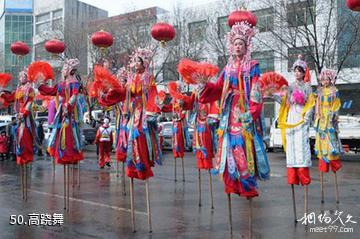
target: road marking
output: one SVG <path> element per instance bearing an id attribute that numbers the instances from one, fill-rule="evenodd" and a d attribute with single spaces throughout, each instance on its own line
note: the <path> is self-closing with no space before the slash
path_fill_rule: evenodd
<path id="1" fill-rule="evenodd" d="M 127 212 L 131 213 L 131 210 L 127 208 L 124 208 L 110 205 L 86 200 L 69 197 L 69 200 L 82 203 L 87 204 L 94 206 L 98 206 L 108 208 L 115 210 Z M 29 191 L 39 194 L 43 195 L 50 196 L 62 199 L 65 197 L 62 195 L 61 195 L 50 193 L 40 191 L 29 189 Z M 144 215 L 147 216 L 147 213 L 135 210 L 135 213 L 140 215 Z"/>

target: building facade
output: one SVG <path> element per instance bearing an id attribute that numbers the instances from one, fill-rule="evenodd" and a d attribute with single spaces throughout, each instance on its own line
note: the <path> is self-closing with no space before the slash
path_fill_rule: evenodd
<path id="1" fill-rule="evenodd" d="M 17 83 L 17 77 L 19 70 L 31 63 L 32 57 L 32 51 L 27 55 L 23 57 L 18 57 L 11 52 L 10 47 L 13 42 L 22 41 L 26 43 L 31 49 L 33 44 L 33 0 L 20 0 L 16 1 L 6 0 L 0 0 L 0 71 L 3 71 L 12 74 L 14 78 L 10 83 L 9 88 L 12 89 L 16 87 Z"/>
<path id="2" fill-rule="evenodd" d="M 88 44 L 87 27 L 89 22 L 95 19 L 100 19 L 107 18 L 108 14 L 106 11 L 90 5 L 77 0 L 59 0 L 47 1 L 35 0 L 34 7 L 34 60 L 46 60 L 51 61 L 52 65 L 56 67 L 60 67 L 60 62 L 54 59 L 50 53 L 45 51 L 44 44 L 48 39 L 56 38 L 65 42 L 66 48 L 64 53 L 64 57 L 75 58 L 75 57 L 79 59 L 81 63 L 78 69 L 81 74 L 86 74 L 87 70 L 87 42 Z"/>

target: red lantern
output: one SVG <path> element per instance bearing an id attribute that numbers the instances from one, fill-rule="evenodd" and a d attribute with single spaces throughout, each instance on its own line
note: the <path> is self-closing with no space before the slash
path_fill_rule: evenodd
<path id="1" fill-rule="evenodd" d="M 161 22 L 153 25 L 151 29 L 151 34 L 154 39 L 161 42 L 162 45 L 166 44 L 165 43 L 174 39 L 176 35 L 176 32 L 173 26 L 169 24 L 162 22 Z"/>
<path id="2" fill-rule="evenodd" d="M 11 50 L 13 54 L 19 55 L 23 56 L 28 54 L 30 52 L 30 48 L 29 47 L 26 43 L 19 41 L 16 42 L 11 44 Z"/>
<path id="3" fill-rule="evenodd" d="M 255 27 L 257 23 L 257 20 L 255 15 L 251 12 L 244 9 L 240 10 L 234 11 L 229 15 L 228 20 L 228 24 L 230 27 L 231 28 L 235 23 L 239 23 L 243 21 L 247 22 L 248 23 L 252 26 Z"/>
<path id="4" fill-rule="evenodd" d="M 348 7 L 350 9 L 354 11 L 356 11 L 360 12 L 360 0 L 346 0 L 346 4 Z"/>
<path id="5" fill-rule="evenodd" d="M 96 32 L 92 34 L 91 39 L 93 44 L 98 47 L 102 48 L 106 48 L 111 46 L 113 43 L 113 35 L 108 32 L 102 30 L 97 32 Z"/>
<path id="6" fill-rule="evenodd" d="M 64 42 L 61 41 L 56 39 L 51 39 L 53 40 L 48 40 L 45 44 L 45 49 L 49 52 L 55 54 L 60 54 L 64 52 L 65 50 L 65 46 Z"/>

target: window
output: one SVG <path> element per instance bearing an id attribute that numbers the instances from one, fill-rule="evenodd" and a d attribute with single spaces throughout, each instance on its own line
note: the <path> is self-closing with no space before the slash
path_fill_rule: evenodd
<path id="1" fill-rule="evenodd" d="M 149 26 L 147 25 L 139 25 L 137 28 L 138 37 L 139 37 L 141 41 L 145 41 L 146 38 L 147 40 L 149 30 Z"/>
<path id="2" fill-rule="evenodd" d="M 310 69 L 314 69 L 315 68 L 315 64 L 311 56 L 312 56 L 314 51 L 314 47 L 312 46 L 306 46 L 308 47 L 304 47 L 290 48 L 288 50 L 288 71 L 291 71 L 294 63 L 298 58 L 299 55 L 301 54 L 304 58 L 305 61 Z"/>
<path id="3" fill-rule="evenodd" d="M 177 62 L 166 62 L 165 64 L 164 62 L 163 75 L 163 81 L 166 82 L 176 80 L 178 79 L 178 75 L 176 70 L 177 68 Z"/>
<path id="4" fill-rule="evenodd" d="M 52 30 L 51 29 L 50 22 L 43 22 L 45 23 L 37 24 L 36 25 L 36 33 L 37 35 L 45 32 L 46 31 Z"/>
<path id="5" fill-rule="evenodd" d="M 313 1 L 311 0 L 307 0 L 305 1 L 288 4 L 287 9 L 287 21 L 290 27 L 296 27 L 306 25 L 313 24 L 313 19 L 315 16 L 315 5 Z"/>
<path id="6" fill-rule="evenodd" d="M 220 37 L 224 37 L 226 33 L 230 30 L 230 27 L 229 27 L 227 19 L 228 19 L 228 16 L 222 16 L 224 17 L 220 17 L 217 19 L 218 29 L 218 34 Z"/>
<path id="7" fill-rule="evenodd" d="M 260 51 L 256 52 L 253 52 L 252 55 L 252 59 L 256 60 L 259 62 L 259 66 L 260 70 L 262 73 L 272 71 L 274 71 L 274 51 Z"/>
<path id="8" fill-rule="evenodd" d="M 60 10 L 53 11 L 53 18 L 57 18 L 62 17 L 63 13 L 62 14 L 62 9 L 58 9 Z"/>
<path id="9" fill-rule="evenodd" d="M 259 30 L 259 32 L 265 32 L 273 30 L 274 20 L 273 12 L 273 8 L 266 8 L 268 9 L 264 9 L 252 12 L 256 15 L 257 19 L 257 27 Z"/>
<path id="10" fill-rule="evenodd" d="M 38 15 L 34 18 L 36 18 L 36 22 L 41 22 L 50 20 L 50 13 L 46 13 L 44 14 Z"/>
<path id="11" fill-rule="evenodd" d="M 52 30 L 55 30 L 53 31 L 57 30 L 62 31 L 63 29 L 63 20 L 62 18 L 58 18 L 60 19 L 53 20 L 52 25 Z"/>
<path id="12" fill-rule="evenodd" d="M 197 41 L 195 42 L 200 42 L 204 40 L 206 35 L 206 20 L 202 20 L 204 21 L 193 22 L 188 24 L 189 32 L 189 38 L 190 42 Z"/>

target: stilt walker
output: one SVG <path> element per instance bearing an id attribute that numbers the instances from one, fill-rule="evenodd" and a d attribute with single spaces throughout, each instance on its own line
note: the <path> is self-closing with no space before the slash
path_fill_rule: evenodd
<path id="1" fill-rule="evenodd" d="M 299 185 L 300 182 L 304 187 L 304 215 L 307 216 L 308 202 L 308 186 L 311 181 L 310 175 L 311 159 L 311 154 L 309 140 L 309 130 L 312 112 L 313 107 L 315 103 L 315 98 L 312 92 L 310 83 L 310 74 L 306 63 L 300 58 L 294 63 L 293 68 L 295 78 L 295 82 L 290 85 L 283 96 L 275 95 L 274 98 L 281 104 L 279 114 L 278 124 L 281 131 L 284 149 L 286 153 L 287 177 L 292 190 L 293 203 L 295 222 L 297 222 L 296 211 L 296 204 L 295 199 L 294 184 Z"/>
<path id="2" fill-rule="evenodd" d="M 256 179 L 268 179 L 270 174 L 269 166 L 262 138 L 262 124 L 261 115 L 263 103 L 258 81 L 260 76 L 259 64 L 255 61 L 251 60 L 251 40 L 255 33 L 255 28 L 246 22 L 241 22 L 232 26 L 227 38 L 230 58 L 227 64 L 216 82 L 209 82 L 210 76 L 200 72 L 200 77 L 194 78 L 198 84 L 196 89 L 199 94 L 199 102 L 204 104 L 220 100 L 220 123 L 218 131 L 219 141 L 216 159 L 216 166 L 210 171 L 214 174 L 219 174 L 223 181 L 225 188 L 225 192 L 228 196 L 230 229 L 232 228 L 231 207 L 230 194 L 236 194 L 249 200 L 254 197 L 258 196 Z M 251 213 L 253 209 L 249 208 L 249 222 L 252 221 Z M 252 207 L 252 203 L 249 202 L 249 207 Z"/>
<path id="3" fill-rule="evenodd" d="M 176 159 L 181 158 L 182 167 L 183 181 L 185 181 L 184 156 L 185 149 L 191 146 L 190 138 L 188 132 L 188 124 L 186 118 L 186 111 L 191 109 L 193 104 L 193 98 L 189 96 L 183 95 L 181 92 L 181 88 L 179 84 L 175 82 L 170 82 L 168 85 L 170 96 L 171 94 L 172 100 L 168 106 L 164 106 L 162 109 L 163 112 L 173 112 L 173 126 L 172 147 L 174 159 L 174 172 L 175 182 L 177 181 L 176 166 Z"/>
<path id="4" fill-rule="evenodd" d="M 159 112 L 158 106 L 155 104 L 157 93 L 156 87 L 154 79 L 149 70 L 149 65 L 152 58 L 152 50 L 139 48 L 134 53 L 131 58 L 131 66 L 135 68 L 135 73 L 129 73 L 128 79 L 126 85 L 119 88 L 112 89 L 101 95 L 101 101 L 107 104 L 113 104 L 121 101 L 125 103 L 125 107 L 129 110 L 129 120 L 127 125 L 128 133 L 128 141 L 126 159 L 126 176 L 130 178 L 130 192 L 131 212 L 132 228 L 135 233 L 135 216 L 134 193 L 134 179 L 139 179 L 145 181 L 146 187 L 146 197 L 149 232 L 152 231 L 151 217 L 149 179 L 153 174 L 151 167 L 153 166 L 154 162 L 161 163 L 161 156 L 157 148 L 160 144 L 156 143 L 157 137 L 153 137 L 151 127 L 148 118 L 153 116 L 152 112 Z"/>
<path id="5" fill-rule="evenodd" d="M 190 99 L 188 105 L 190 105 L 192 109 L 191 119 L 190 121 L 194 128 L 193 147 L 195 155 L 197 162 L 198 174 L 199 208 L 202 204 L 201 199 L 201 170 L 205 170 L 209 172 L 209 202 L 211 209 L 214 209 L 213 205 L 212 190 L 212 184 L 210 171 L 213 167 L 213 163 L 212 161 L 214 157 L 212 137 L 211 133 L 211 129 L 208 123 L 207 119 L 210 112 L 210 104 L 203 104 L 198 102 L 198 97 L 196 93 L 193 93 Z M 180 63 L 178 68 L 181 69 L 184 59 Z M 169 86 L 169 89 L 174 88 Z"/>
<path id="6" fill-rule="evenodd" d="M 33 102 L 35 98 L 35 93 L 31 82 L 33 78 L 29 78 L 26 68 L 19 73 L 19 83 L 15 91 L 12 92 L 1 90 L 0 97 L 5 105 L 9 105 L 10 103 L 14 103 L 14 109 L 16 113 L 17 121 L 17 125 L 15 141 L 16 153 L 16 162 L 20 167 L 20 174 L 22 189 L 22 197 L 26 202 L 27 198 L 28 187 L 27 178 L 27 169 L 26 165 L 33 161 L 34 149 L 35 146 L 39 147 L 36 134 L 35 122 L 32 111 L 33 109 Z M 1 86 L 5 87 L 8 81 L 4 83 L 3 74 L 0 75 Z"/>
<path id="7" fill-rule="evenodd" d="M 320 86 L 317 93 L 317 100 L 315 110 L 315 123 L 314 125 L 316 130 L 315 145 L 315 152 L 319 161 L 319 165 L 321 192 L 321 203 L 324 203 L 323 173 L 329 172 L 330 167 L 334 174 L 334 181 L 336 196 L 336 203 L 339 203 L 339 196 L 337 180 L 337 172 L 341 167 L 340 155 L 343 151 L 339 136 L 338 119 L 338 114 L 341 104 L 338 91 L 335 86 L 336 78 L 337 77 L 335 71 L 328 69 L 322 69 L 320 76 Z"/>
<path id="8" fill-rule="evenodd" d="M 73 165 L 84 159 L 82 148 L 80 132 L 80 124 L 83 118 L 83 114 L 81 104 L 78 100 L 78 96 L 80 88 L 80 84 L 76 77 L 76 67 L 80 62 L 76 59 L 65 60 L 62 72 L 62 79 L 54 86 L 49 86 L 44 83 L 39 86 L 38 90 L 43 95 L 47 95 L 56 96 L 57 111 L 53 123 L 53 129 L 50 137 L 48 150 L 50 154 L 54 159 L 57 164 L 64 165 L 64 208 L 69 211 L 70 171 L 69 165 Z"/>

